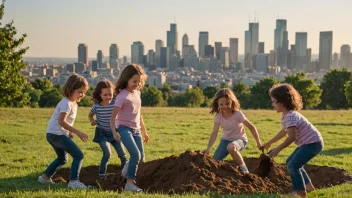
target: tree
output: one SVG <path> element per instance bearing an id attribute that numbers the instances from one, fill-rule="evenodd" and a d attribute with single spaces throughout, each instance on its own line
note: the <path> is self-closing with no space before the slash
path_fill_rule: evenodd
<path id="1" fill-rule="evenodd" d="M 151 107 L 160 106 L 165 106 L 165 101 L 164 101 L 162 92 L 155 87 L 154 86 L 150 86 L 147 88 L 146 86 L 142 91 L 142 96 L 141 94 L 142 102 L 142 106 L 153 106 Z"/>
<path id="2" fill-rule="evenodd" d="M 203 92 L 200 88 L 196 87 L 192 89 L 187 89 L 184 95 L 186 100 L 187 107 L 199 107 L 204 101 L 204 97 Z"/>
<path id="3" fill-rule="evenodd" d="M 13 107 L 18 107 L 24 104 L 28 98 L 28 94 L 23 93 L 23 89 L 26 85 L 26 81 L 25 77 L 21 74 L 21 70 L 25 69 L 26 65 L 23 60 L 23 56 L 28 49 L 28 47 L 22 48 L 21 47 L 25 40 L 26 34 L 19 36 L 17 35 L 17 31 L 15 27 L 13 21 L 3 26 L 2 21 L 4 13 L 4 5 L 5 1 L 3 0 L 0 6 L 0 106 Z"/>
<path id="4" fill-rule="evenodd" d="M 342 69 L 332 69 L 324 75 L 323 79 L 321 83 L 322 94 L 321 99 L 322 101 L 320 107 L 325 108 L 340 109 L 344 109 L 349 107 L 348 102 L 346 98 L 345 92 L 345 88 L 346 82 L 347 82 L 351 79 L 352 73 L 345 68 L 340 68 Z"/>
<path id="5" fill-rule="evenodd" d="M 345 90 L 346 100 L 347 100 L 349 105 L 352 106 L 352 78 L 350 81 L 346 82 L 345 86 Z"/>
<path id="6" fill-rule="evenodd" d="M 44 91 L 53 87 L 53 84 L 49 79 L 45 78 L 39 78 L 34 81 L 32 82 L 31 83 L 33 87 L 34 88 L 39 90 Z"/>
<path id="7" fill-rule="evenodd" d="M 232 90 L 239 101 L 242 108 L 248 108 L 249 106 L 248 99 L 249 101 L 250 94 L 250 90 L 248 86 L 242 81 L 239 81 L 234 85 Z"/>
<path id="8" fill-rule="evenodd" d="M 285 82 L 294 86 L 295 89 L 299 92 L 302 97 L 303 105 L 304 108 L 311 108 L 317 106 L 321 101 L 320 97 L 322 93 L 322 91 L 318 85 L 316 84 L 315 79 L 307 79 L 305 73 L 300 72 L 294 75 L 290 75 L 285 78 Z"/>
<path id="9" fill-rule="evenodd" d="M 260 109 L 267 109 L 272 108 L 272 102 L 269 95 L 269 89 L 275 84 L 281 83 L 276 79 L 272 77 L 268 77 L 261 80 L 251 87 L 251 95 L 248 101 L 249 107 L 249 108 Z"/>
<path id="10" fill-rule="evenodd" d="M 54 88 L 50 88 L 52 89 L 45 90 L 40 98 L 39 102 L 39 106 L 42 107 L 53 107 L 57 105 L 63 97 L 59 89 Z"/>
<path id="11" fill-rule="evenodd" d="M 208 86 L 210 87 L 206 87 L 203 91 L 203 93 L 206 98 L 206 99 L 210 99 L 214 97 L 216 93 L 220 88 L 218 87 L 212 86 Z"/>
<path id="12" fill-rule="evenodd" d="M 158 89 L 162 92 L 162 96 L 164 100 L 165 101 L 166 101 L 168 105 L 170 105 L 172 98 L 172 89 L 170 85 L 168 84 L 163 84 L 162 88 Z"/>
<path id="13" fill-rule="evenodd" d="M 185 95 L 182 93 L 180 93 L 178 94 L 173 97 L 172 98 L 169 104 L 169 106 L 182 107 L 187 107 L 187 103 Z"/>

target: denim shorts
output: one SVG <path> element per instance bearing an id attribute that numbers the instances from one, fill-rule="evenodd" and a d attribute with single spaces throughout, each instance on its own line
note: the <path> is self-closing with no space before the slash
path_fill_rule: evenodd
<path id="1" fill-rule="evenodd" d="M 245 140 L 241 139 L 237 139 L 232 141 L 226 140 L 221 140 L 216 150 L 213 158 L 216 160 L 224 160 L 224 159 L 229 153 L 227 149 L 228 144 L 232 143 L 236 145 L 238 151 L 241 151 L 245 149 L 247 144 L 247 142 Z"/>

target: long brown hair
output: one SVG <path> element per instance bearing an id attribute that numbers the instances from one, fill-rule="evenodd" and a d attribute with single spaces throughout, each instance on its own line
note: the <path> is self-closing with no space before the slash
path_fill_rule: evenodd
<path id="1" fill-rule="evenodd" d="M 229 99 L 232 101 L 231 108 L 233 112 L 237 111 L 240 109 L 240 105 L 235 95 L 231 89 L 227 88 L 222 88 L 224 89 L 221 89 L 216 93 L 212 102 L 210 106 L 211 109 L 210 114 L 219 113 L 218 99 L 223 98 Z"/>
<path id="2" fill-rule="evenodd" d="M 92 94 L 92 101 L 96 104 L 101 102 L 102 100 L 101 96 L 100 95 L 102 91 L 102 89 L 107 88 L 112 88 L 113 90 L 113 84 L 108 80 L 102 80 L 104 81 L 100 81 L 97 85 L 93 93 Z"/>
<path id="3" fill-rule="evenodd" d="M 269 91 L 269 95 L 277 100 L 277 102 L 282 103 L 283 103 L 284 107 L 288 109 L 289 110 L 298 110 L 302 109 L 303 104 L 302 103 L 302 98 L 298 91 L 291 85 L 289 84 L 283 83 L 285 84 L 279 84 L 273 85 L 273 86 Z"/>
<path id="4" fill-rule="evenodd" d="M 121 73 L 120 76 L 117 81 L 115 87 L 115 93 L 116 95 L 120 93 L 120 91 L 128 87 L 128 82 L 133 76 L 137 74 L 141 76 L 140 77 L 141 84 L 139 88 L 140 90 L 142 89 L 147 78 L 147 76 L 144 71 L 142 67 L 136 64 L 130 64 L 132 65 L 128 65 Z"/>

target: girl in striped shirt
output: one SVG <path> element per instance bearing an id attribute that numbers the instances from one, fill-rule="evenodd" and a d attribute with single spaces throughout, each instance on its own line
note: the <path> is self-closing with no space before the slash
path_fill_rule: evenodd
<path id="1" fill-rule="evenodd" d="M 107 80 L 103 80 L 98 83 L 93 93 L 92 99 L 95 104 L 93 106 L 89 113 L 88 117 L 92 126 L 96 126 L 93 142 L 98 143 L 102 150 L 103 154 L 99 168 L 99 175 L 100 179 L 105 180 L 106 176 L 107 165 L 111 154 L 110 143 L 116 151 L 121 162 L 121 166 L 124 167 L 126 160 L 126 155 L 121 142 L 114 139 L 110 126 L 110 118 L 114 107 L 113 92 L 113 86 L 111 82 Z M 96 120 L 94 120 L 94 115 L 96 115 Z"/>
<path id="2" fill-rule="evenodd" d="M 282 112 L 282 119 L 281 121 L 283 128 L 277 135 L 262 146 L 262 148 L 268 148 L 273 144 L 288 134 L 288 136 L 283 143 L 270 151 L 269 154 L 272 158 L 278 155 L 280 151 L 289 146 L 293 142 L 298 146 L 286 161 L 286 163 L 293 187 L 293 189 L 298 196 L 303 197 L 307 197 L 307 192 L 312 192 L 314 188 L 308 175 L 303 166 L 314 157 L 321 152 L 324 144 L 323 139 L 320 133 L 303 115 L 298 112 L 302 107 L 302 100 L 300 95 L 296 89 L 292 85 L 286 84 L 279 84 L 272 87 L 269 92 L 272 102 L 272 104 L 278 113 Z"/>

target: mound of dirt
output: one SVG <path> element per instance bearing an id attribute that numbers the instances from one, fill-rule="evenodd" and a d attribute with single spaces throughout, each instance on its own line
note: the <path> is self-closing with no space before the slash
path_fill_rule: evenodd
<path id="1" fill-rule="evenodd" d="M 244 160 L 251 173 L 247 174 L 238 171 L 234 163 L 217 161 L 212 158 L 200 152 L 190 152 L 188 151 L 178 156 L 172 156 L 144 163 L 139 166 L 136 182 L 138 186 L 148 192 L 155 192 L 168 194 L 190 192 L 214 192 L 220 194 L 240 194 L 263 193 L 287 193 L 292 191 L 292 185 L 285 166 L 277 164 L 263 153 L 260 158 L 248 158 Z M 121 167 L 111 164 L 108 168 L 107 180 L 99 180 L 98 175 L 98 166 L 82 167 L 80 175 L 80 179 L 84 184 L 94 186 L 103 190 L 122 190 L 126 181 L 120 177 Z M 320 167 L 306 164 L 305 168 L 316 188 L 322 188 L 343 183 L 347 181 L 352 181 L 352 177 L 346 175 L 345 170 L 324 166 Z M 60 169 L 52 179 L 56 182 L 68 182 L 69 169 Z"/>

